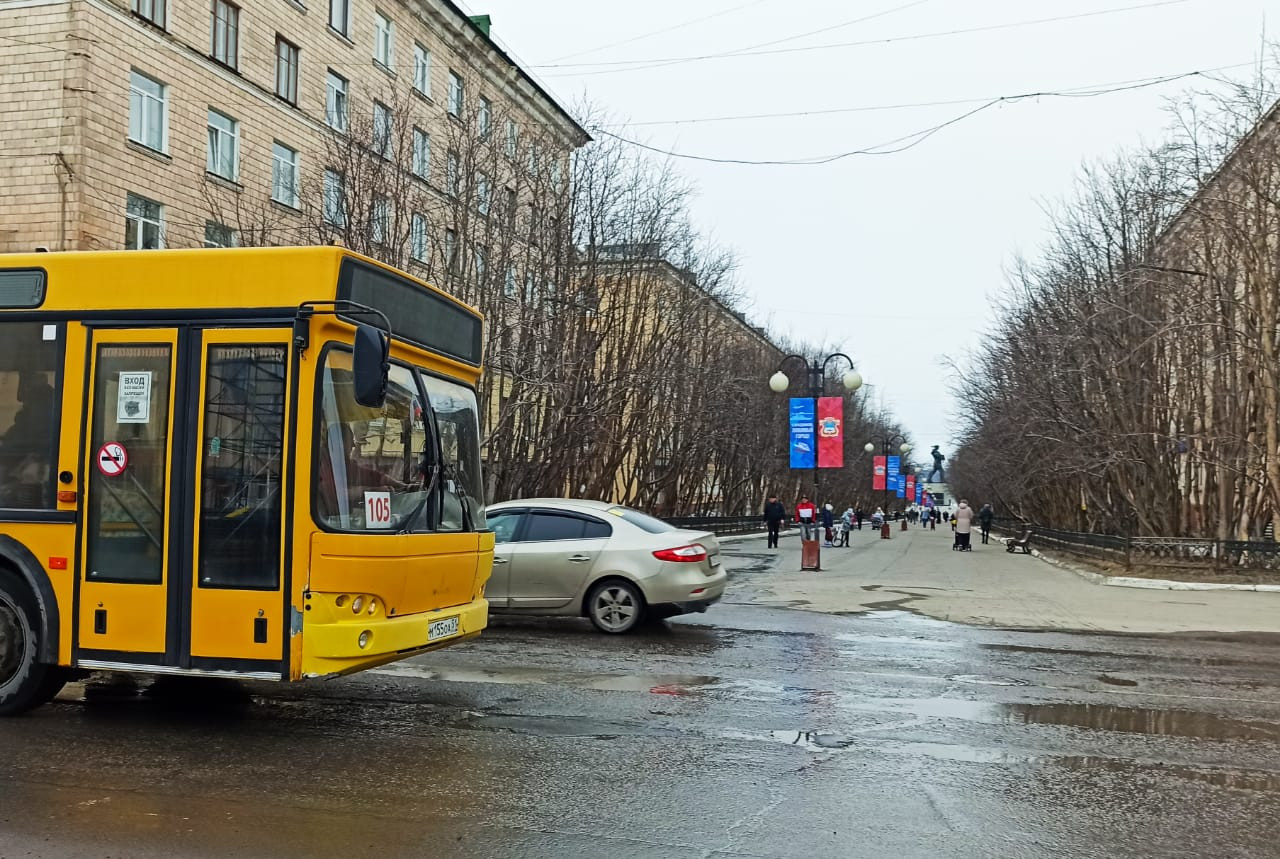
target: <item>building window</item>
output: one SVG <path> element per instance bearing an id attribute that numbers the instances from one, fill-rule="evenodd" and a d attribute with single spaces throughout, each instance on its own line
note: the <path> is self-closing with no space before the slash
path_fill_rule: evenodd
<path id="1" fill-rule="evenodd" d="M 226 248 L 235 246 L 235 232 L 229 227 L 216 221 L 206 220 L 204 247 L 209 248 Z"/>
<path id="2" fill-rule="evenodd" d="M 208 112 L 208 136 L 207 171 L 230 181 L 238 181 L 238 121 L 211 108 Z"/>
<path id="3" fill-rule="evenodd" d="M 131 193 L 127 197 L 126 206 L 125 249 L 158 249 L 163 247 L 163 206 L 159 203 Z"/>
<path id="4" fill-rule="evenodd" d="M 164 152 L 167 147 L 167 86 L 135 70 L 131 72 L 130 97 L 130 123 L 129 138 L 134 141 L 157 151 Z"/>
<path id="5" fill-rule="evenodd" d="M 414 49 L 414 68 L 413 87 L 421 94 L 430 98 L 430 73 L 431 55 L 429 50 L 421 44 L 415 42 Z"/>
<path id="6" fill-rule="evenodd" d="M 517 155 L 518 143 L 518 127 L 514 121 L 509 119 L 506 123 L 505 152 L 508 158 L 514 159 Z"/>
<path id="7" fill-rule="evenodd" d="M 518 278 L 515 264 L 510 264 L 507 268 L 504 280 L 503 293 L 508 298 L 515 298 L 518 293 Z"/>
<path id="8" fill-rule="evenodd" d="M 389 198 L 384 195 L 376 195 L 373 200 L 370 209 L 369 232 L 371 241 L 376 244 L 381 245 L 386 244 L 389 232 L 391 217 L 391 210 Z"/>
<path id="9" fill-rule="evenodd" d="M 276 95 L 293 105 L 297 105 L 299 62 L 299 48 L 277 34 L 276 39 Z"/>
<path id="10" fill-rule="evenodd" d="M 375 12 L 375 30 L 374 59 L 388 71 L 394 67 L 394 23 L 384 14 L 380 12 Z"/>
<path id="11" fill-rule="evenodd" d="M 450 69 L 449 74 L 449 83 L 447 109 L 449 114 L 460 119 L 464 106 L 464 90 L 462 77 Z"/>
<path id="12" fill-rule="evenodd" d="M 479 134 L 481 140 L 488 140 L 491 134 L 492 118 L 492 105 L 488 98 L 481 96 L 479 99 L 479 105 L 477 118 L 477 122 Z"/>
<path id="13" fill-rule="evenodd" d="M 446 192 L 455 197 L 459 196 L 460 190 L 460 176 L 459 157 L 457 151 L 451 150 L 447 153 L 446 174 Z"/>
<path id="14" fill-rule="evenodd" d="M 525 278 L 523 299 L 525 304 L 531 305 L 535 302 L 537 295 L 536 280 L 532 272 L 527 272 Z"/>
<path id="15" fill-rule="evenodd" d="M 505 208 L 502 214 L 509 225 L 513 223 L 518 205 L 516 191 L 509 187 L 505 189 L 504 202 Z"/>
<path id="16" fill-rule="evenodd" d="M 330 0 L 330 9 L 329 26 L 345 37 L 349 37 L 350 17 L 350 0 Z"/>
<path id="17" fill-rule="evenodd" d="M 273 142 L 272 184 L 272 200 L 293 208 L 299 207 L 299 156 L 297 151 L 278 142 Z"/>
<path id="18" fill-rule="evenodd" d="M 476 205 L 477 211 L 483 216 L 488 216 L 491 208 L 491 195 L 489 177 L 483 172 L 477 172 L 475 181 L 476 183 L 475 189 Z"/>
<path id="19" fill-rule="evenodd" d="M 425 217 L 419 213 L 414 213 L 411 218 L 410 253 L 412 260 L 423 261 L 427 258 L 427 227 Z"/>
<path id="20" fill-rule="evenodd" d="M 225 0 L 213 0 L 211 17 L 212 18 L 211 56 L 216 60 L 233 69 L 237 69 L 238 43 L 238 24 L 239 8 Z"/>
<path id="21" fill-rule="evenodd" d="M 330 168 L 325 169 L 323 179 L 323 215 L 326 223 L 336 227 L 345 227 L 346 221 L 346 207 L 344 183 L 344 178 L 342 174 Z"/>
<path id="22" fill-rule="evenodd" d="M 131 8 L 134 13 L 145 20 L 163 29 L 166 28 L 166 0 L 131 0 Z"/>
<path id="23" fill-rule="evenodd" d="M 456 272 L 457 264 L 457 232 L 450 228 L 445 230 L 444 250 L 445 262 L 448 271 L 452 272 Z"/>
<path id="24" fill-rule="evenodd" d="M 485 248 L 481 247 L 475 247 L 474 254 L 475 281 L 479 286 L 484 284 L 487 272 L 487 253 Z"/>
<path id="25" fill-rule="evenodd" d="M 375 101 L 373 107 L 372 148 L 375 153 L 388 160 L 391 156 L 392 146 L 393 122 L 391 109 L 382 103 Z"/>
<path id="26" fill-rule="evenodd" d="M 528 224 L 529 232 L 528 242 L 535 247 L 539 247 L 539 234 L 538 230 L 539 224 L 539 211 L 537 206 L 531 204 L 529 208 L 529 222 Z"/>
<path id="27" fill-rule="evenodd" d="M 345 132 L 348 124 L 348 80 L 329 69 L 327 78 L 326 95 L 326 119 L 329 126 L 335 130 Z"/>
<path id="28" fill-rule="evenodd" d="M 537 175 L 539 167 L 539 146 L 537 141 L 532 141 L 528 147 L 528 172 L 532 177 Z"/>
<path id="29" fill-rule="evenodd" d="M 430 171 L 430 135 L 420 128 L 414 127 L 413 134 L 412 170 L 417 177 L 425 180 L 429 179 Z"/>

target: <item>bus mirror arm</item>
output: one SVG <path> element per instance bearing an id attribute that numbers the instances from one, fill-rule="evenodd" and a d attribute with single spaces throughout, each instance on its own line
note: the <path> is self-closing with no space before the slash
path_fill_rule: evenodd
<path id="1" fill-rule="evenodd" d="M 352 368 L 354 398 L 359 405 L 372 408 L 381 408 L 385 402 L 390 366 L 389 351 L 392 332 L 388 317 L 377 309 L 353 301 L 339 299 L 302 302 L 297 308 L 293 329 L 294 344 L 299 353 L 305 352 L 310 342 L 310 323 L 315 313 L 338 315 L 373 317 L 380 324 L 375 326 L 364 322 L 355 323 Z"/>

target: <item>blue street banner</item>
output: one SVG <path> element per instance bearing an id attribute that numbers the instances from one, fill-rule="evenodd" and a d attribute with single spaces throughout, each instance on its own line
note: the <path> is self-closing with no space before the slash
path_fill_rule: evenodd
<path id="1" fill-rule="evenodd" d="M 815 416 L 815 402 L 813 398 L 791 398 L 789 415 L 790 437 L 789 447 L 790 455 L 790 467 L 794 469 L 811 469 L 815 467 L 816 457 L 814 432 Z"/>
<path id="2" fill-rule="evenodd" d="M 898 497 L 902 497 L 901 492 L 903 485 L 903 477 L 900 473 L 901 467 L 901 456 L 889 456 L 887 459 L 887 490 L 899 493 Z"/>

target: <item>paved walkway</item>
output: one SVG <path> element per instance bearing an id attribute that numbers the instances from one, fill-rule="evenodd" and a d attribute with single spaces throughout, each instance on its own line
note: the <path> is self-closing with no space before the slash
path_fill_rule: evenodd
<path id="1" fill-rule="evenodd" d="M 839 613 L 898 607 L 942 620 L 1005 627 L 1151 633 L 1188 632 L 1280 632 L 1280 594 L 1244 592 L 1189 592 L 1131 589 L 1096 585 L 1075 574 L 1029 556 L 1008 554 L 994 536 L 986 547 L 975 532 L 972 553 L 953 553 L 951 530 L 901 532 L 895 528 L 891 541 L 882 540 L 872 531 L 853 532 L 849 549 L 822 549 L 822 572 L 800 572 L 799 539 L 784 539 L 780 550 L 767 550 L 762 540 L 725 544 L 726 555 L 746 557 L 728 565 L 745 569 L 739 577 L 740 599 L 757 604 L 784 605 L 817 612 Z"/>

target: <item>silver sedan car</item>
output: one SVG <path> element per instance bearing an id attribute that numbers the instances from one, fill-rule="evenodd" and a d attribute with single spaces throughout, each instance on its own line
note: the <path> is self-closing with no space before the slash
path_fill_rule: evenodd
<path id="1" fill-rule="evenodd" d="M 645 618 L 662 618 L 689 612 L 702 612 L 721 598 L 727 582 L 718 542 L 712 533 L 680 530 L 666 522 L 628 508 L 599 501 L 564 499 L 530 499 L 498 503 L 487 508 L 486 517 L 496 536 L 493 573 L 484 592 L 493 613 L 587 616 L 601 632 L 627 633 Z"/>

